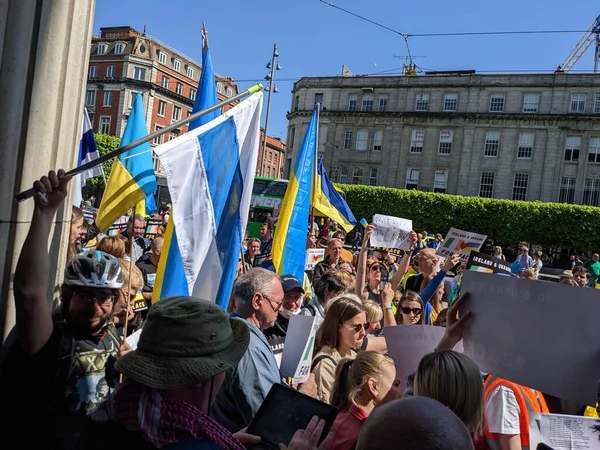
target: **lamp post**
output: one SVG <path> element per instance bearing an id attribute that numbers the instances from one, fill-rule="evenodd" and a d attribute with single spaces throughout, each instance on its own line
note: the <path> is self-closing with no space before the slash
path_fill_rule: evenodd
<path id="1" fill-rule="evenodd" d="M 277 62 L 277 58 L 279 54 L 277 50 L 277 45 L 275 42 L 273 50 L 272 60 L 266 64 L 266 68 L 271 70 L 265 77 L 267 84 L 264 90 L 268 92 L 266 116 L 265 121 L 263 142 L 262 149 L 262 156 L 260 172 L 261 176 L 264 176 L 266 155 L 267 136 L 271 101 L 271 95 L 278 92 L 278 90 L 274 83 L 275 70 L 281 70 L 281 66 Z"/>

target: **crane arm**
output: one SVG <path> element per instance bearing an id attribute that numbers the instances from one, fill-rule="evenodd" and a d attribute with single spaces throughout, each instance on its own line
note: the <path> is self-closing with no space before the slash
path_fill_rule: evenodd
<path id="1" fill-rule="evenodd" d="M 560 67 L 561 71 L 568 72 L 574 66 L 585 52 L 597 39 L 600 34 L 600 14 L 595 20 L 590 28 L 576 45 Z"/>

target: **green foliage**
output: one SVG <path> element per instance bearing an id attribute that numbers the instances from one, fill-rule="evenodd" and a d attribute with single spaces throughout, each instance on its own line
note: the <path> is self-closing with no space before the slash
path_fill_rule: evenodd
<path id="1" fill-rule="evenodd" d="M 100 156 L 102 156 L 110 152 L 115 150 L 119 147 L 120 139 L 114 136 L 103 134 L 95 134 L 96 143 Z M 87 180 L 86 189 L 91 195 L 96 195 L 104 189 L 104 180 L 100 177 L 94 177 Z M 103 170 L 107 181 L 108 180 L 112 167 L 113 159 L 103 163 Z"/>
<path id="2" fill-rule="evenodd" d="M 594 207 L 544 202 L 528 202 L 460 196 L 401 189 L 358 185 L 341 185 L 349 205 L 358 220 L 362 218 L 369 220 L 377 213 L 412 219 L 414 229 L 445 234 L 452 227 L 487 235 L 491 241 L 515 245 L 522 240 L 548 248 L 566 248 L 584 251 L 598 251 L 600 247 L 600 234 L 597 229 L 600 224 L 600 208 Z"/>

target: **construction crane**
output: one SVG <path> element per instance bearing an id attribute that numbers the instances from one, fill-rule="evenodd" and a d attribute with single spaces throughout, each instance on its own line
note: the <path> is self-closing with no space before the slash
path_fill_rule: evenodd
<path id="1" fill-rule="evenodd" d="M 600 58 L 600 14 L 595 20 L 590 28 L 576 45 L 564 62 L 557 68 L 557 72 L 567 72 L 573 68 L 573 67 L 590 46 L 595 42 L 594 67 L 593 72 L 597 73 L 599 68 Z"/>

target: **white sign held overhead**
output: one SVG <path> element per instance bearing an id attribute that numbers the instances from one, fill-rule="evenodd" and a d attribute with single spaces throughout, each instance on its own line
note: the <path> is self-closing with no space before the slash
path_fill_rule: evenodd
<path id="1" fill-rule="evenodd" d="M 375 226 L 370 238 L 370 243 L 372 247 L 385 247 L 405 250 L 409 249 L 409 243 L 408 238 L 412 228 L 412 220 L 378 214 L 373 215 L 373 223 Z"/>
<path id="2" fill-rule="evenodd" d="M 436 254 L 446 258 L 456 254 L 460 255 L 461 261 L 466 262 L 468 261 L 471 251 L 475 251 L 478 252 L 488 236 L 452 228 L 451 228 L 447 234 L 442 244 L 438 246 Z"/>

